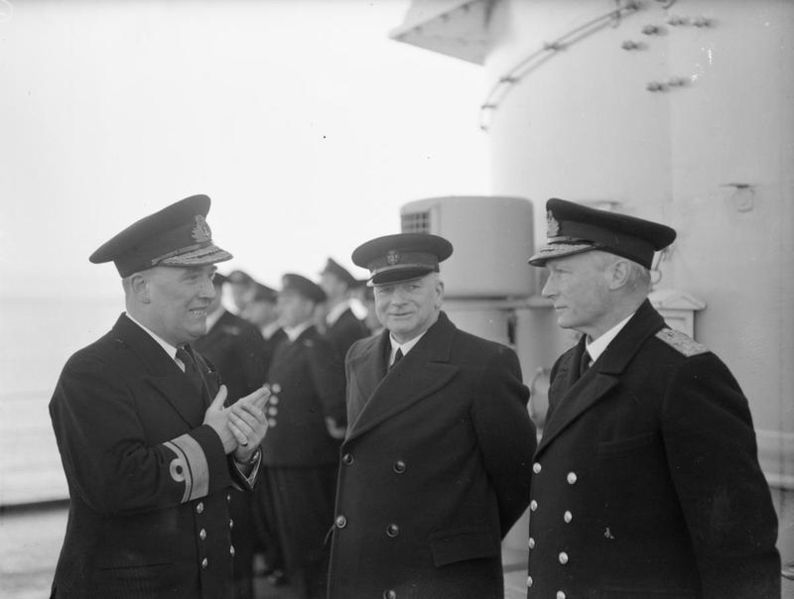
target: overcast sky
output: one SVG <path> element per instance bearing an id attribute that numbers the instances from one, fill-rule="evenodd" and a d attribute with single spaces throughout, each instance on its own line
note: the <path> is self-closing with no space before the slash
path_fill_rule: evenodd
<path id="1" fill-rule="evenodd" d="M 0 0 L 0 273 L 2 294 L 119 295 L 118 275 L 112 265 L 91 265 L 86 258 L 98 245 L 135 220 L 183 197 L 204 192 L 214 200 L 208 219 L 216 242 L 236 256 L 220 270 L 240 267 L 274 287 L 284 271 L 315 276 L 329 255 L 351 267 L 350 252 L 370 237 L 399 231 L 399 207 L 408 201 L 435 196 L 488 193 L 487 136 L 478 129 L 478 107 L 485 91 L 481 67 L 390 40 L 387 32 L 401 24 L 409 3 L 401 0 L 120 1 L 72 1 Z"/>

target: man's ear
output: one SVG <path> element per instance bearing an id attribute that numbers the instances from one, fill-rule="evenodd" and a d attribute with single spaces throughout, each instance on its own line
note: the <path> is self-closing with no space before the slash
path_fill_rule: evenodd
<path id="1" fill-rule="evenodd" d="M 438 279 L 436 287 L 436 294 L 437 294 L 435 306 L 436 309 L 440 309 L 442 305 L 444 294 L 445 289 L 443 280 Z"/>
<path id="2" fill-rule="evenodd" d="M 129 277 L 129 281 L 130 291 L 139 303 L 146 304 L 150 303 L 151 299 L 150 300 L 149 280 L 141 273 L 135 273 Z"/>
<path id="3" fill-rule="evenodd" d="M 610 268 L 609 289 L 618 289 L 627 285 L 631 276 L 631 266 L 627 259 L 620 258 L 613 263 Z"/>

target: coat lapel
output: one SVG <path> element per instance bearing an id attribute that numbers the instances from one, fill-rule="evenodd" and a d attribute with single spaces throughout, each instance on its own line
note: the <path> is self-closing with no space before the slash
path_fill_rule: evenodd
<path id="1" fill-rule="evenodd" d="M 355 427 L 356 423 L 364 408 L 384 378 L 386 370 L 386 354 L 389 343 L 389 332 L 384 330 L 378 337 L 369 339 L 360 353 L 350 359 L 349 370 L 350 374 L 347 411 L 348 424 L 352 425 L 348 428 L 348 438 Z"/>
<path id="2" fill-rule="evenodd" d="M 199 402 L 195 401 L 198 391 L 189 381 L 174 361 L 151 336 L 122 313 L 113 329 L 116 339 L 130 348 L 145 365 L 145 371 L 142 376 L 166 401 L 183 420 L 192 427 L 199 426 L 203 420 L 205 408 L 204 401 Z M 202 397 L 206 392 L 206 385 Z"/>
<path id="3" fill-rule="evenodd" d="M 352 383 L 356 388 L 351 394 L 361 406 L 348 433 L 347 441 L 360 436 L 448 384 L 458 371 L 456 366 L 449 363 L 450 350 L 456 329 L 442 312 L 437 321 L 397 366 L 383 376 L 385 369 L 385 359 L 389 333 L 386 331 L 351 363 Z"/>
<path id="4" fill-rule="evenodd" d="M 646 299 L 632 318 L 582 377 L 577 379 L 578 362 L 584 347 L 585 339 L 581 339 L 576 351 L 570 353 L 566 362 L 562 364 L 549 390 L 549 397 L 555 408 L 548 421 L 536 453 L 539 454 L 572 423 L 609 393 L 619 382 L 619 377 L 648 338 L 665 326 L 664 320 Z"/>

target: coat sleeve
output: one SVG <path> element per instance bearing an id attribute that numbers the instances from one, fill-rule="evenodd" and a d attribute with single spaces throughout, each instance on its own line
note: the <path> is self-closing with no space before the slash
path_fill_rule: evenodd
<path id="1" fill-rule="evenodd" d="M 485 467 L 496 492 L 499 509 L 501 533 L 503 538 L 528 505 L 530 497 L 531 464 L 537 441 L 535 429 L 526 407 L 529 395 L 527 387 L 522 383 L 520 365 L 514 352 L 506 347 L 500 347 L 486 364 L 473 406 L 472 417 Z"/>
<path id="2" fill-rule="evenodd" d="M 755 435 L 747 401 L 727 367 L 712 353 L 687 358 L 673 370 L 663 405 L 663 436 L 671 475 L 690 533 L 701 577 L 704 599 L 728 597 L 741 598 L 780 597 L 780 559 L 776 549 L 777 521 L 767 484 L 758 463 Z"/>
<path id="3" fill-rule="evenodd" d="M 232 483 L 229 463 L 219 436 L 210 426 L 202 425 L 190 430 L 185 424 L 185 432 L 165 442 L 151 443 L 147 438 L 147 432 L 139 416 L 133 390 L 126 382 L 125 376 L 95 357 L 70 359 L 60 377 L 50 404 L 50 416 L 71 494 L 76 492 L 87 505 L 101 514 L 118 514 L 142 512 L 180 504 L 206 496 Z"/>

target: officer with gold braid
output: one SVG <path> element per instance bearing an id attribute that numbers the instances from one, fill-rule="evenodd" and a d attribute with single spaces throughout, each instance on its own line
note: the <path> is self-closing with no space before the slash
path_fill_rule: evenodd
<path id="1" fill-rule="evenodd" d="M 191 598 L 214 599 L 232 597 L 232 572 L 235 550 L 230 540 L 229 491 L 232 486 L 250 490 L 257 475 L 261 458 L 259 446 L 268 428 L 268 414 L 273 415 L 268 389 L 262 388 L 226 407 L 227 392 L 213 366 L 189 346 L 206 332 L 207 309 L 216 293 L 213 287 L 214 264 L 233 257 L 213 243 L 206 219 L 211 199 L 202 195 L 186 198 L 132 224 L 96 250 L 89 260 L 94 263 L 113 262 L 122 278 L 126 309 L 108 334 L 72 355 L 63 370 L 50 403 L 50 413 L 71 497 L 67 529 L 52 588 L 52 598 Z"/>

